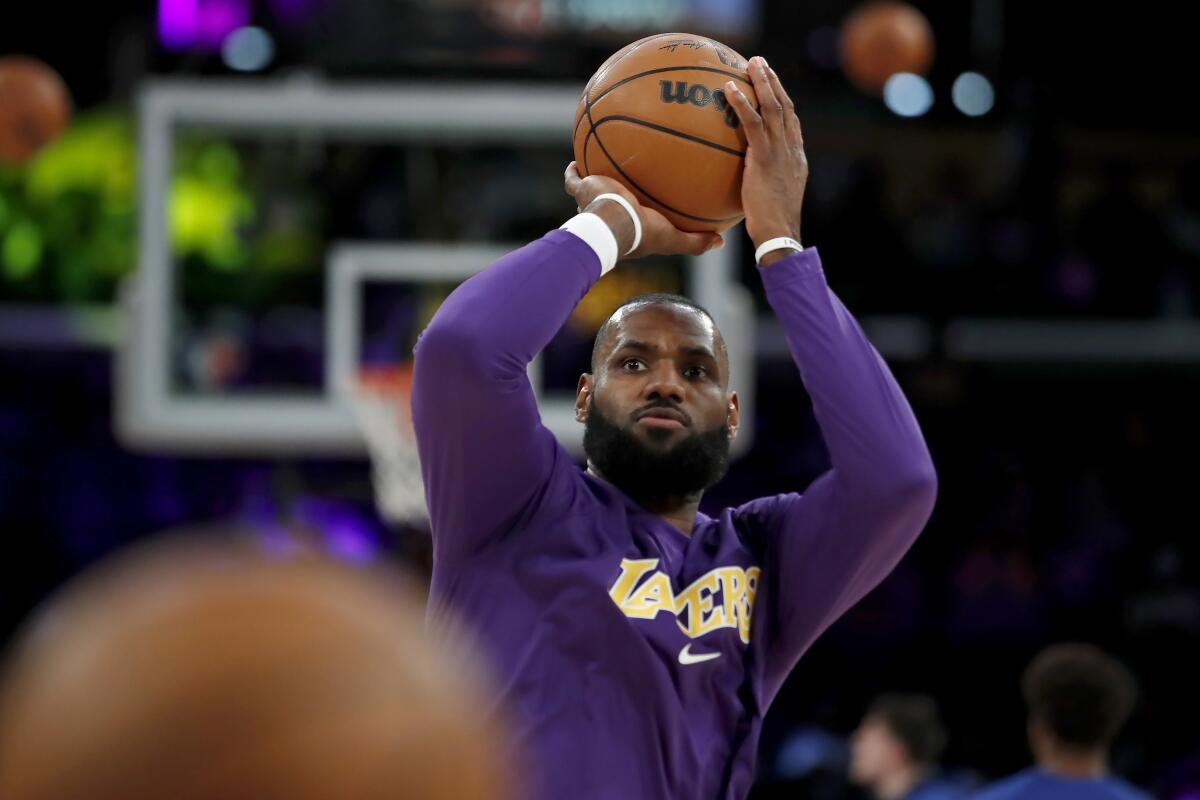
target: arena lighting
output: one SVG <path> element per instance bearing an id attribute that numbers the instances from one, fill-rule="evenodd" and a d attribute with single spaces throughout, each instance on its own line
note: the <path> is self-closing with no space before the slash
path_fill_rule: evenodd
<path id="1" fill-rule="evenodd" d="M 987 78 L 977 72 L 964 72 L 956 78 L 952 86 L 951 95 L 954 106 L 961 112 L 967 116 L 976 117 L 986 114 L 994 107 L 994 90 Z"/>
<path id="2" fill-rule="evenodd" d="M 248 0 L 159 0 L 157 22 L 159 38 L 162 45 L 171 50 L 184 50 L 196 48 L 217 50 L 230 33 L 248 24 L 252 15 Z"/>
<path id="3" fill-rule="evenodd" d="M 911 118 L 921 116 L 932 107 L 934 100 L 933 92 L 928 82 L 918 74 L 901 72 L 893 75 L 887 81 L 883 90 L 883 100 L 888 109 L 899 116 Z"/>
<path id="4" fill-rule="evenodd" d="M 274 56 L 275 48 L 274 42 L 269 33 L 260 27 L 249 26 L 233 31 L 225 41 L 222 47 L 222 57 L 225 64 L 232 69 L 244 72 L 258 71 L 268 65 Z"/>

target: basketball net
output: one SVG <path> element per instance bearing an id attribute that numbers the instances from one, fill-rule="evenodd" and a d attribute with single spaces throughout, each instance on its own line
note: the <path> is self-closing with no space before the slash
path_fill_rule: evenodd
<path id="1" fill-rule="evenodd" d="M 388 522 L 413 526 L 428 526 L 428 515 L 411 417 L 412 362 L 382 366 L 368 366 L 361 369 L 348 394 L 372 462 L 372 478 L 378 512 Z"/>

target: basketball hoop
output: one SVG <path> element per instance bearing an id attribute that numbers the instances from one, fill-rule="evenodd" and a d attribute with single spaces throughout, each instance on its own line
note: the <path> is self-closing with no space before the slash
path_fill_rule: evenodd
<path id="1" fill-rule="evenodd" d="M 372 477 L 378 512 L 388 522 L 413 526 L 428 526 L 428 515 L 411 417 L 412 363 L 362 367 L 348 395 L 364 437 L 372 464 Z"/>

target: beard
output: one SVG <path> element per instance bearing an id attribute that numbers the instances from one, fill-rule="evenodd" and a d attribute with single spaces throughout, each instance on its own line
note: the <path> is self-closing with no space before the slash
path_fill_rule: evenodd
<path id="1" fill-rule="evenodd" d="M 688 496 L 702 492 L 717 483 L 727 472 L 729 460 L 729 427 L 727 421 L 709 430 L 690 434 L 668 449 L 660 450 L 649 446 L 630 430 L 621 427 L 598 410 L 592 396 L 585 424 L 584 449 L 589 461 L 605 479 L 636 500 Z M 669 430 L 649 429 L 650 438 L 666 439 L 672 434 Z"/>

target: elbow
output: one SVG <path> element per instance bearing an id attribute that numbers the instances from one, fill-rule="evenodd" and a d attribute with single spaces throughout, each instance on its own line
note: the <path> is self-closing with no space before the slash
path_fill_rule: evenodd
<path id="1" fill-rule="evenodd" d="M 931 459 L 927 457 L 919 469 L 914 471 L 906 480 L 907 492 L 917 501 L 931 512 L 937 498 L 938 490 L 938 475 Z"/>
<path id="2" fill-rule="evenodd" d="M 465 391 L 470 387 L 477 389 L 485 385 L 503 384 L 515 380 L 527 380 L 528 358 L 523 359 L 515 353 L 511 344 L 495 331 L 485 331 L 472 324 L 463 324 L 456 320 L 440 321 L 435 318 L 420 336 L 414 348 L 414 393 L 434 387 L 453 393 Z"/>
<path id="3" fill-rule="evenodd" d="M 446 321 L 440 321 L 435 318 L 420 335 L 413 349 L 416 369 L 420 371 L 423 365 L 439 365 L 439 371 L 444 371 L 478 362 L 483 356 L 482 337 L 475 331 L 465 326 Z"/>
<path id="4" fill-rule="evenodd" d="M 440 397 L 457 395 L 462 392 L 476 376 L 481 375 L 484 350 L 474 332 L 452 325 L 438 324 L 435 319 L 421 334 L 414 348 L 414 372 L 413 389 L 414 401 L 429 395 Z"/>
<path id="5" fill-rule="evenodd" d="M 919 519 L 921 527 L 932 513 L 938 491 L 938 478 L 932 462 L 926 453 L 920 458 L 897 459 L 886 465 L 881 463 L 867 475 L 861 475 L 856 491 L 865 509 L 888 518 Z"/>
<path id="6" fill-rule="evenodd" d="M 922 526 L 931 515 L 936 502 L 938 491 L 938 477 L 932 461 L 926 453 L 923 458 L 904 467 L 891 476 L 885 494 L 887 505 L 893 508 L 901 508 L 914 518 L 920 518 Z"/>

